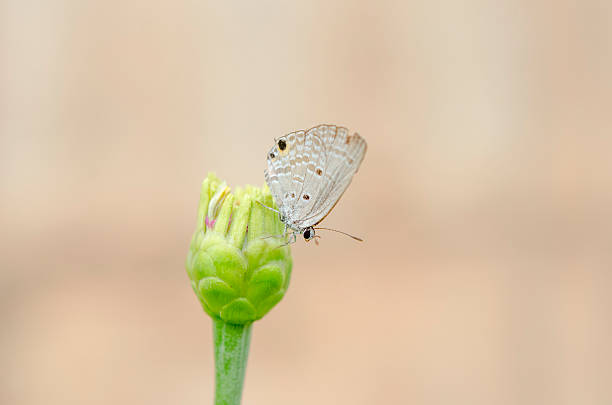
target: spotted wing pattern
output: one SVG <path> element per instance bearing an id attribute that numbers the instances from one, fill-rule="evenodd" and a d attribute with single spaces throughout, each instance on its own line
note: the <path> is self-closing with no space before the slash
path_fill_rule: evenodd
<path id="1" fill-rule="evenodd" d="M 346 128 L 329 125 L 321 125 L 306 131 L 296 131 L 278 139 L 268 155 L 268 167 L 265 173 L 266 181 L 278 206 L 283 211 L 288 212 L 301 228 L 318 224 L 332 209 L 347 188 L 363 160 L 367 147 L 365 140 L 357 134 L 350 136 Z M 284 145 L 284 150 L 279 149 Z"/>
<path id="2" fill-rule="evenodd" d="M 308 193 L 314 194 L 307 200 L 301 199 L 294 208 L 301 227 L 314 226 L 323 220 L 333 208 L 348 187 L 354 175 L 358 170 L 367 149 L 367 143 L 357 134 L 350 136 L 346 128 L 325 125 L 321 125 L 310 130 L 313 135 L 320 137 L 323 141 L 326 159 L 320 163 L 323 168 L 322 174 L 311 176 L 304 185 L 302 196 Z"/>

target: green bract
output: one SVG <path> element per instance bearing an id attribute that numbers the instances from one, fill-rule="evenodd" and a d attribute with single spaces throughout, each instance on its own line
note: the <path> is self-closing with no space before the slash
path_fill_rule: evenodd
<path id="1" fill-rule="evenodd" d="M 186 268 L 193 288 L 204 309 L 211 317 L 233 324 L 246 324 L 261 318 L 282 299 L 288 287 L 292 265 L 292 261 L 289 246 L 283 246 L 285 239 L 273 236 L 283 234 L 284 226 L 276 213 L 261 206 L 257 201 L 269 207 L 275 207 L 267 186 L 260 189 L 250 186 L 230 192 L 230 188 L 210 172 L 202 185 L 196 230 L 193 236 L 186 263 Z"/>

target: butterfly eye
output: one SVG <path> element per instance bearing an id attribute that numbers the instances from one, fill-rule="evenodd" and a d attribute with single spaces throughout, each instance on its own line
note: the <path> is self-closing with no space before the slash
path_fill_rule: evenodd
<path id="1" fill-rule="evenodd" d="M 276 157 L 275 153 L 273 152 L 272 151 L 269 155 L 270 158 L 273 159 Z"/>
<path id="2" fill-rule="evenodd" d="M 314 238 L 315 234 L 315 232 L 313 228 L 311 227 L 307 228 L 306 228 L 303 233 L 303 236 L 306 241 L 308 241 Z"/>
<path id="3" fill-rule="evenodd" d="M 284 151 L 286 149 L 287 145 L 285 140 L 284 139 L 280 139 L 277 144 L 279 149 L 282 151 Z"/>
<path id="4" fill-rule="evenodd" d="M 303 194 L 302 198 L 305 200 L 309 200 L 310 198 L 311 197 L 307 194 Z"/>

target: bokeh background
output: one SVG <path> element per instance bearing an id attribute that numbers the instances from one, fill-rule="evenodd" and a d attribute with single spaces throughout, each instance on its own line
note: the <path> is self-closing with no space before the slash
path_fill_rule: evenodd
<path id="1" fill-rule="evenodd" d="M 262 184 L 266 153 L 277 135 L 323 123 L 342 124 L 363 135 L 370 145 L 360 172 L 325 224 L 366 238 L 363 244 L 333 233 L 324 234 L 321 245 L 295 243 L 293 280 L 285 299 L 254 328 L 243 403 L 253 404 L 612 404 L 612 21 L 610 1 L 339 1 L 280 2 L 3 0 L 0 6 L 0 404 L 204 404 L 213 402 L 212 326 L 192 293 L 184 267 L 203 177 L 212 170 L 233 185 Z"/>

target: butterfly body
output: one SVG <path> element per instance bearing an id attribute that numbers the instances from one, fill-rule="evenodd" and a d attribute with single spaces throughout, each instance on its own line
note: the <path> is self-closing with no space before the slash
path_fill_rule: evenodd
<path id="1" fill-rule="evenodd" d="M 357 172 L 367 149 L 366 141 L 357 134 L 350 135 L 346 128 L 329 125 L 320 125 L 305 131 L 296 131 L 277 139 L 267 156 L 267 168 L 265 172 L 265 178 L 278 208 L 281 221 L 295 233 L 300 233 L 308 240 L 312 239 L 315 233 L 313 227 L 320 223 L 331 211 L 351 182 L 353 175 Z"/>

